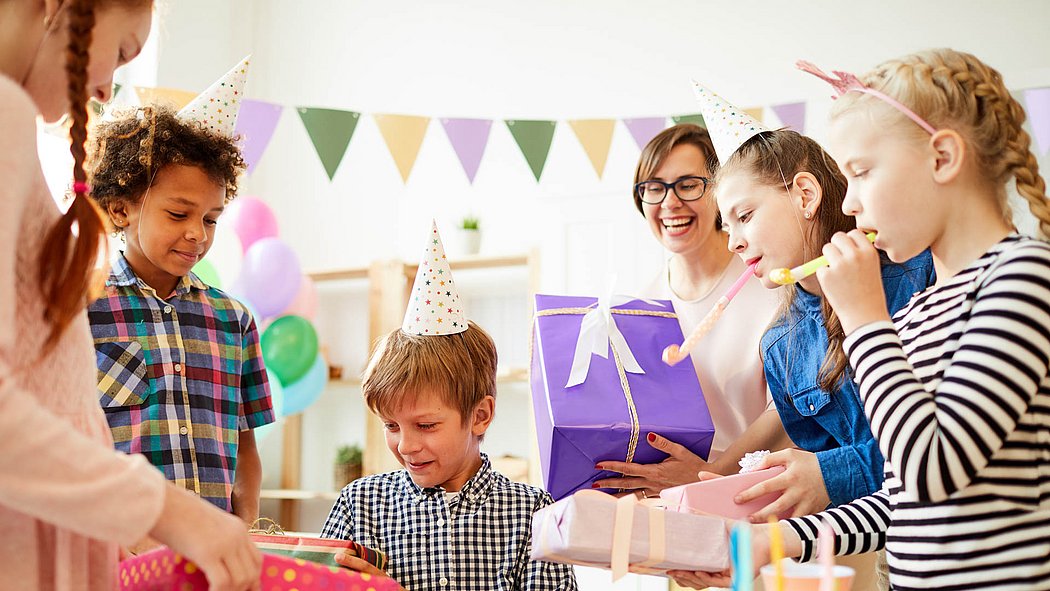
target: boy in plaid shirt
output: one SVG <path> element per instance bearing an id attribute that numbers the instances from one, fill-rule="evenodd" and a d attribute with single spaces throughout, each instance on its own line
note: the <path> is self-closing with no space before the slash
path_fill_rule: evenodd
<path id="1" fill-rule="evenodd" d="M 321 537 L 348 539 L 387 553 L 389 564 L 386 574 L 353 556 L 340 556 L 340 563 L 359 571 L 390 576 L 411 591 L 432 590 L 484 591 L 521 589 L 536 590 L 576 590 L 576 583 L 571 566 L 530 560 L 532 514 L 553 502 L 548 492 L 512 481 L 495 471 L 479 445 L 494 416 L 497 357 L 494 341 L 479 327 L 463 318 L 450 272 L 435 228 L 417 278 L 403 327 L 388 334 L 377 347 L 364 374 L 363 389 L 367 404 L 384 422 L 387 447 L 405 469 L 358 479 L 344 487 L 324 526 Z"/>
<path id="2" fill-rule="evenodd" d="M 252 429 L 275 421 L 255 322 L 246 307 L 223 292 L 202 282 L 190 269 L 210 250 L 217 221 L 229 199 L 234 198 L 244 162 L 233 138 L 166 108 L 147 106 L 115 121 L 101 123 L 94 132 L 94 167 L 92 196 L 125 240 L 126 246 L 115 260 L 101 297 L 88 310 L 96 350 L 99 398 L 119 451 L 143 454 L 172 481 L 250 523 L 258 516 L 261 465 Z"/>

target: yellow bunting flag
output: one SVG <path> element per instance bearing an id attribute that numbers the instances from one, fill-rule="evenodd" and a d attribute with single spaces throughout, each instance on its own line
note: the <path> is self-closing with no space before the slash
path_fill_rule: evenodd
<path id="1" fill-rule="evenodd" d="M 164 88 L 135 87 L 135 90 L 141 104 L 154 103 L 172 105 L 176 110 L 180 110 L 190 103 L 198 95 L 195 93 L 178 89 Z"/>
<path id="2" fill-rule="evenodd" d="M 430 117 L 399 115 L 377 114 L 373 116 L 404 181 L 407 181 L 415 162 L 429 123 Z"/>
<path id="3" fill-rule="evenodd" d="M 742 110 L 760 123 L 764 123 L 763 117 L 764 113 L 764 107 L 756 107 L 752 108 L 747 108 Z"/>
<path id="4" fill-rule="evenodd" d="M 580 119 L 578 120 L 569 120 L 570 125 L 586 153 L 599 178 L 602 177 L 610 149 L 615 122 L 613 119 Z"/>

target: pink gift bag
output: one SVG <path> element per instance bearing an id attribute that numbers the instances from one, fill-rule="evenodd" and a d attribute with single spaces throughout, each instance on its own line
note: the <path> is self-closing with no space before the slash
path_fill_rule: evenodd
<path id="1" fill-rule="evenodd" d="M 303 560 L 263 553 L 262 588 L 268 591 L 311 591 L 315 590 L 334 591 L 396 591 L 401 588 L 394 580 L 384 577 L 376 577 L 337 567 L 330 567 Z M 206 578 L 196 565 L 167 548 L 160 548 L 120 562 L 118 577 L 120 591 L 154 591 L 176 589 L 180 591 L 205 591 L 209 588 Z"/>
<path id="2" fill-rule="evenodd" d="M 762 509 L 779 498 L 779 493 L 768 494 L 743 504 L 736 504 L 733 499 L 736 495 L 759 483 L 778 475 L 786 469 L 781 466 L 776 466 L 767 469 L 713 479 L 665 489 L 660 494 L 668 509 L 677 511 L 711 515 L 734 519 L 746 519 L 754 513 Z M 782 519 L 791 515 L 780 515 Z"/>

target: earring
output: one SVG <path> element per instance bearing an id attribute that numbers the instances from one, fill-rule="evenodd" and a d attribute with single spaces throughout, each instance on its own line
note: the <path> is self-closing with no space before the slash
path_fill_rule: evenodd
<path id="1" fill-rule="evenodd" d="M 807 210 L 804 214 L 804 216 L 806 219 L 810 219 L 812 217 L 812 213 L 808 211 Z"/>

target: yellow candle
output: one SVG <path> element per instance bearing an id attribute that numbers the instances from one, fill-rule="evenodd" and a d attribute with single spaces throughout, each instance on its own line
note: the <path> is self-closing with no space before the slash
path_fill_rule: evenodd
<path id="1" fill-rule="evenodd" d="M 774 566 L 775 574 L 775 591 L 784 591 L 784 581 L 783 566 L 782 562 L 784 557 L 782 537 L 778 520 L 776 516 L 771 515 L 768 520 L 770 528 L 769 532 L 770 538 L 770 547 L 771 559 Z"/>

